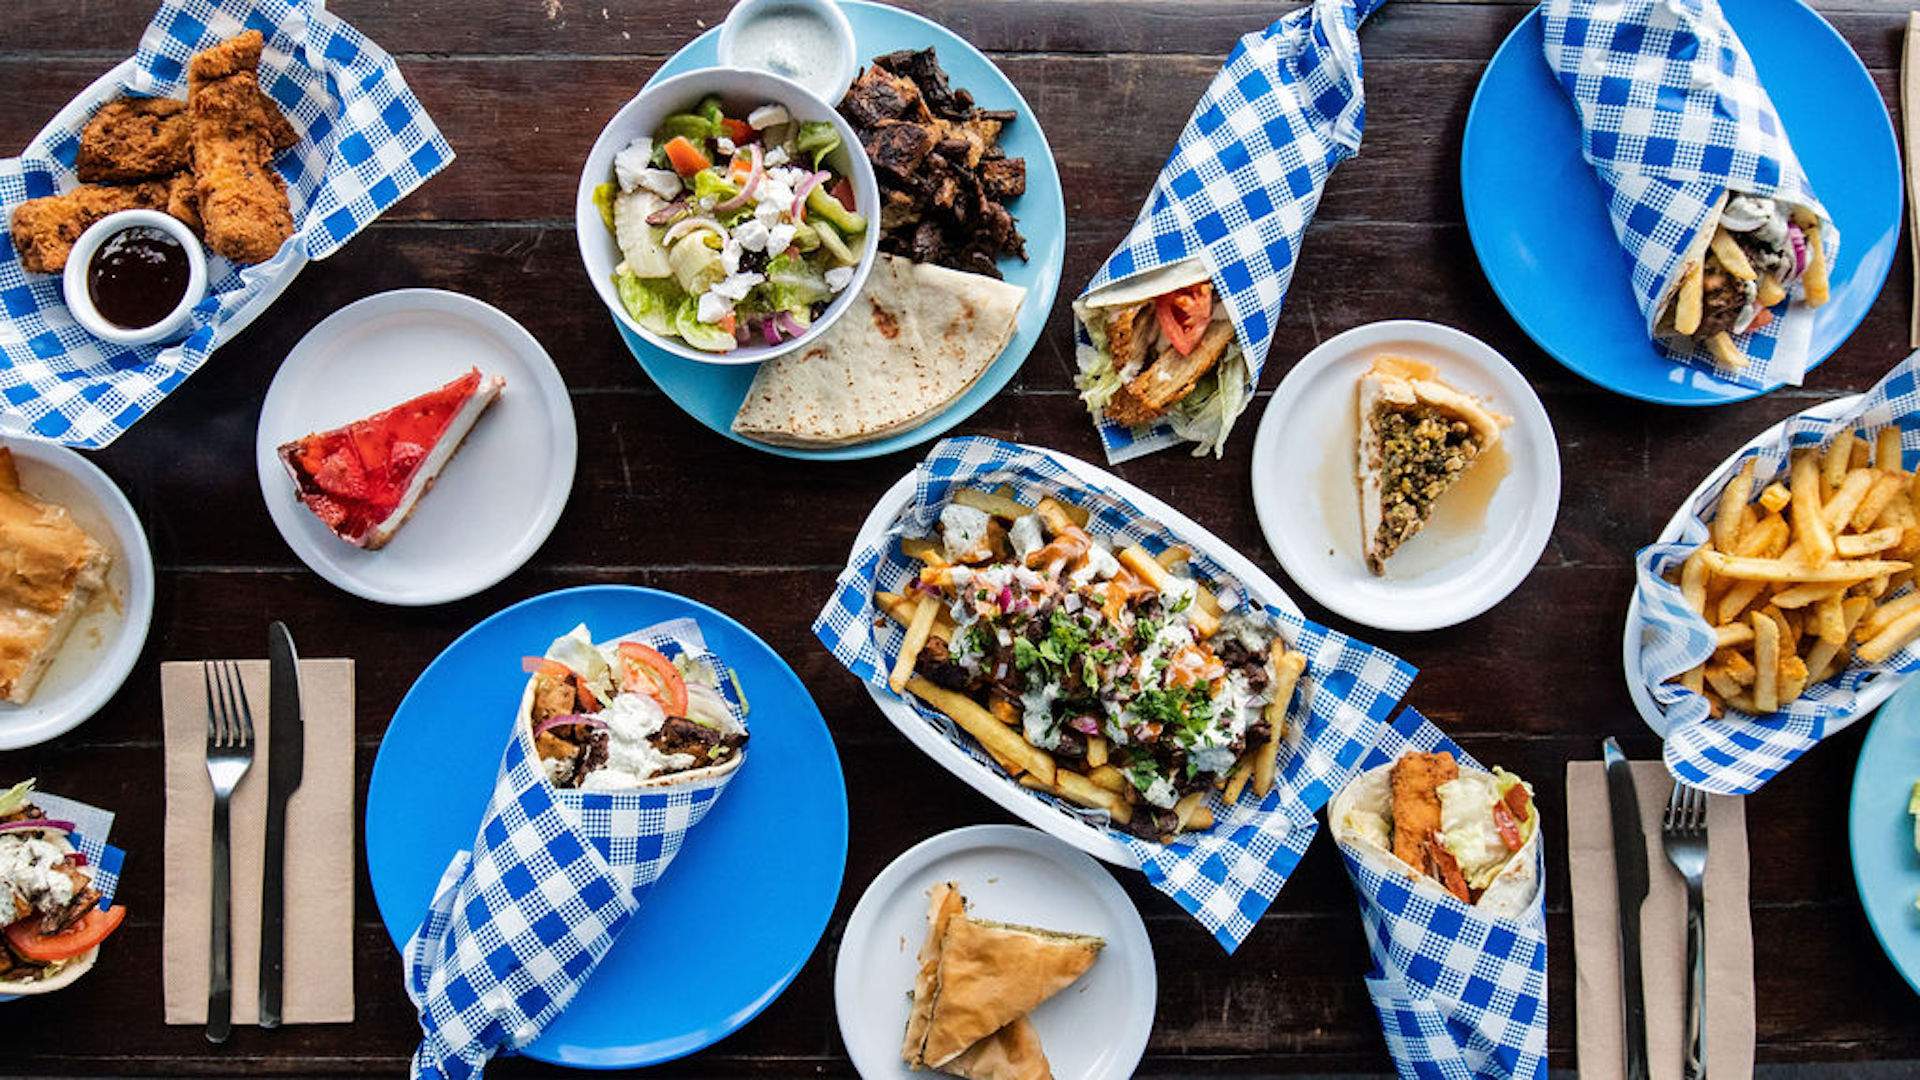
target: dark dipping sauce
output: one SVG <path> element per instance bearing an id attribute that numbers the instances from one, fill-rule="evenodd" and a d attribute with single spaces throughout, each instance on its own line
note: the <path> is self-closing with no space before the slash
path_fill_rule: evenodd
<path id="1" fill-rule="evenodd" d="M 109 237 L 94 254 L 88 266 L 87 285 L 92 304 L 104 319 L 121 329 L 138 330 L 158 324 L 170 314 L 185 295 L 190 277 L 189 259 L 181 244 L 169 233 L 151 226 L 132 226 Z"/>

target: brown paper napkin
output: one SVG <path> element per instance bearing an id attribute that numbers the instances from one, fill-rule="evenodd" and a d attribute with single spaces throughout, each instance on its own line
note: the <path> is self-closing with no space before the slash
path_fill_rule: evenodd
<path id="1" fill-rule="evenodd" d="M 1602 761 L 1569 762 L 1566 807 L 1575 945 L 1578 1065 L 1583 1080 L 1625 1076 L 1625 1058 L 1617 893 L 1608 792 Z M 1705 883 L 1706 942 L 1707 1062 L 1710 1076 L 1749 1077 L 1753 1072 L 1755 1032 L 1753 945 L 1748 905 L 1749 857 L 1742 799 L 1713 795 L 1708 808 L 1709 855 Z M 1642 959 L 1651 1080 L 1678 1080 L 1682 1073 L 1686 986 L 1685 885 L 1665 857 L 1659 826 L 1674 782 L 1661 762 L 1633 762 L 1632 767 L 1649 862 L 1649 892 L 1642 910 Z"/>
<path id="2" fill-rule="evenodd" d="M 285 881 L 285 962 L 282 1012 L 284 1023 L 345 1023 L 353 1020 L 352 951 L 354 888 L 354 671 L 351 659 L 300 661 L 305 747 L 302 784 L 288 801 Z M 205 766 L 206 699 L 202 665 L 196 661 L 161 664 L 166 789 L 163 972 L 165 1022 L 202 1025 L 206 1020 L 209 959 L 212 790 Z M 255 760 L 232 800 L 233 1024 L 257 1023 L 269 720 L 269 664 L 264 660 L 239 663 L 255 726 Z"/>

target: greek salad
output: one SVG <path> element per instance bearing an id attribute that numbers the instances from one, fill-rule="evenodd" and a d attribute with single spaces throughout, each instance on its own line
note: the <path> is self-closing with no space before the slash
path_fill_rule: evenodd
<path id="1" fill-rule="evenodd" d="M 642 327 L 706 352 L 723 353 L 750 343 L 776 344 L 801 336 L 853 279 L 869 221 L 857 209 L 851 181 L 827 165 L 842 140 L 830 121 L 798 121 L 779 103 L 762 104 L 741 118 L 728 115 L 719 98 L 708 96 L 691 111 L 669 115 L 649 137 L 637 138 L 613 158 L 614 179 L 595 188 L 594 199 L 622 254 L 614 282 L 626 312 Z"/>

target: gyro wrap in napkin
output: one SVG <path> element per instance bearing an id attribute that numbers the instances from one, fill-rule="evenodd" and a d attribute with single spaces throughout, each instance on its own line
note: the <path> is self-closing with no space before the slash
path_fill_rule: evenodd
<path id="1" fill-rule="evenodd" d="M 87 448 L 105 447 L 154 407 L 272 302 L 308 261 L 325 258 L 453 158 L 453 152 L 407 85 L 392 58 L 316 0 L 163 0 L 130 61 L 76 98 L 29 143 L 20 157 L 0 161 L 0 228 L 7 227 L 21 202 L 74 188 L 79 135 L 98 107 L 122 95 L 184 97 L 187 64 L 195 52 L 253 28 L 266 36 L 258 81 L 301 138 L 273 161 L 285 184 L 296 232 L 267 262 L 241 268 L 208 251 L 208 294 L 194 310 L 185 339 L 173 344 L 120 346 L 92 337 L 74 321 L 64 303 L 60 275 L 26 272 L 8 236 L 0 246 L 0 433 Z"/>
<path id="2" fill-rule="evenodd" d="M 1642 683 L 1668 723 L 1663 759 L 1679 781 L 1717 794 L 1745 794 L 1755 791 L 1820 740 L 1843 729 L 1870 712 L 1860 696 L 1890 680 L 1898 685 L 1920 667 L 1920 644 L 1909 644 L 1879 664 L 1852 661 L 1838 676 L 1808 686 L 1802 696 L 1774 714 L 1758 718 L 1729 707 L 1721 719 L 1710 718 L 1708 700 L 1673 679 L 1710 659 L 1717 647 L 1714 629 L 1688 606 L 1677 583 L 1666 580 L 1708 536 L 1708 525 L 1720 494 L 1750 456 L 1755 462 L 1755 492 L 1774 480 L 1786 482 L 1791 449 L 1823 446 L 1842 433 L 1861 430 L 1869 439 L 1889 425 L 1899 428 L 1905 463 L 1912 464 L 1920 448 L 1920 352 L 1900 362 L 1858 400 L 1828 420 L 1801 414 L 1788 418 L 1779 434 L 1721 467 L 1688 508 L 1689 514 L 1678 540 L 1650 545 L 1636 553 L 1637 594 L 1643 623 L 1639 652 Z M 1912 591 L 1909 585 L 1888 598 Z"/>
<path id="3" fill-rule="evenodd" d="M 413 1077 L 455 1079 L 479 1076 L 492 1056 L 532 1042 L 584 985 L 686 840 L 745 762 L 730 771 L 698 770 L 682 783 L 620 791 L 588 791 L 553 787 L 536 752 L 522 697 L 513 719 L 498 778 L 470 850 L 456 854 L 436 888 L 429 910 L 403 950 L 406 987 L 418 1011 L 423 1037 L 411 1063 Z M 679 618 L 618 637 L 649 644 L 672 659 L 691 654 L 711 664 L 730 713 L 744 726 L 744 708 L 724 660 L 708 651 L 696 622 Z"/>
<path id="4" fill-rule="evenodd" d="M 1366 981 L 1399 1075 L 1410 1080 L 1532 1080 L 1547 1077 L 1547 946 L 1544 910 L 1544 866 L 1538 825 L 1502 876 L 1478 905 L 1467 905 L 1387 852 L 1344 836 L 1341 821 L 1329 822 L 1356 890 L 1373 965 Z M 1408 751 L 1451 751 L 1463 771 L 1484 769 L 1411 706 L 1395 718 L 1361 764 L 1362 775 L 1392 764 Z M 1494 903 L 1496 887 L 1505 893 Z"/>
<path id="5" fill-rule="evenodd" d="M 1197 454 L 1219 454 L 1238 416 L 1252 399 L 1309 224 L 1333 167 L 1359 150 L 1365 111 L 1357 27 L 1386 0 L 1318 0 L 1241 39 L 1198 103 L 1131 230 L 1074 303 L 1082 398 L 1098 409 L 1121 385 L 1110 364 L 1102 366 L 1085 318 L 1088 299 L 1151 272 L 1165 270 L 1180 285 L 1208 279 L 1234 324 L 1236 341 L 1219 363 L 1217 389 L 1198 389 L 1176 416 L 1136 430 L 1100 418 L 1098 428 L 1109 461 L 1116 463 L 1191 440 Z"/>
<path id="6" fill-rule="evenodd" d="M 1729 25 L 1718 0 L 1546 0 L 1541 6 L 1546 64 L 1574 106 L 1582 131 L 1583 152 L 1608 196 L 1608 213 L 1631 267 L 1631 287 L 1651 336 L 1688 263 L 1705 247 L 1727 191 L 1776 198 L 1812 212 L 1821 222 L 1822 249 L 1831 268 L 1839 250 L 1839 232 L 1816 197 L 1742 42 Z M 1748 362 L 1738 370 L 1720 366 L 1707 349 L 1690 341 L 1655 336 L 1661 353 L 1743 386 L 1766 389 L 1801 382 L 1808 364 L 1813 316 L 1796 283 L 1767 326 L 1733 338 Z M 1614 273 L 1612 267 L 1568 268 L 1575 273 Z"/>
<path id="7" fill-rule="evenodd" d="M 1246 795 L 1231 809 L 1213 796 L 1216 827 L 1159 845 L 1110 829 L 1154 886 L 1172 897 L 1230 952 L 1238 947 L 1288 879 L 1318 828 L 1313 815 L 1348 777 L 1416 673 L 1410 665 L 1385 652 L 1270 605 L 1261 604 L 1206 552 L 1114 491 L 1073 471 L 1055 453 L 983 437 L 945 439 L 916 467 L 914 499 L 885 532 L 856 549 L 814 625 L 815 634 L 850 671 L 882 692 L 905 634 L 873 606 L 876 590 L 902 591 L 917 570 L 899 551 L 900 537 L 927 535 L 956 489 L 1007 485 L 1028 506 L 1047 495 L 1090 512 L 1088 531 L 1117 545 L 1138 543 L 1155 554 L 1179 543 L 1195 548 L 1190 565 L 1194 577 L 1212 582 L 1224 609 L 1264 613 L 1308 663 L 1291 708 L 1274 789 L 1264 801 Z M 944 716 L 908 694 L 905 699 L 925 721 L 1009 786 L 1066 814 L 1104 827 L 1107 816 L 1018 786 L 975 741 Z"/>
<path id="8" fill-rule="evenodd" d="M 125 857 L 121 849 L 108 845 L 107 841 L 115 814 L 69 798 L 35 790 L 28 801 L 40 809 L 48 819 L 71 822 L 76 828 L 66 836 L 67 842 L 84 858 L 92 876 L 92 884 L 101 896 L 100 907 L 112 907 Z M 20 995 L 8 993 L 7 984 L 0 980 L 0 1002 L 13 1000 Z M 85 961 L 89 967 L 96 961 Z M 104 943 L 101 948 L 113 947 Z"/>

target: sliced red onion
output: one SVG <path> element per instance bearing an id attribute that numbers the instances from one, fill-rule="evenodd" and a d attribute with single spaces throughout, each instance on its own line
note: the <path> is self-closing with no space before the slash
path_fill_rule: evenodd
<path id="1" fill-rule="evenodd" d="M 734 336 L 737 344 L 744 345 L 751 343 L 752 330 L 748 320 L 740 319 L 736 321 Z"/>
<path id="2" fill-rule="evenodd" d="M 805 220 L 804 210 L 806 199 L 811 190 L 830 174 L 824 171 L 816 171 L 803 181 L 797 190 L 790 215 L 794 221 L 801 222 Z"/>
<path id="3" fill-rule="evenodd" d="M 1805 235 L 1797 223 L 1789 222 L 1787 229 L 1787 236 L 1793 251 L 1795 263 L 1795 274 L 1796 278 L 1804 272 L 1809 260 Z"/>
<path id="4" fill-rule="evenodd" d="M 1011 607 L 1013 599 L 1013 594 L 1010 587 L 1003 586 L 997 598 L 997 604 L 1003 611 L 1007 610 Z"/>
<path id="5" fill-rule="evenodd" d="M 777 324 L 781 332 L 791 338 L 801 336 L 807 332 L 808 327 L 800 323 L 790 312 L 780 311 L 774 315 L 772 321 Z"/>
<path id="6" fill-rule="evenodd" d="M 1088 735 L 1097 735 L 1099 731 L 1099 725 L 1097 719 L 1090 715 L 1082 715 L 1069 720 L 1069 726 L 1080 733 Z"/>
<path id="7" fill-rule="evenodd" d="M 67 853 L 67 859 L 73 866 L 80 867 L 88 866 L 88 860 L 85 854 L 78 850 L 74 850 Z"/>
<path id="8" fill-rule="evenodd" d="M 608 727 L 606 721 L 594 716 L 578 714 L 562 714 L 550 718 L 534 727 L 533 735 L 537 737 L 559 726 L 582 725 L 602 730 Z"/>
<path id="9" fill-rule="evenodd" d="M 780 344 L 782 339 L 779 328 L 775 319 L 769 317 L 761 320 L 760 324 L 763 337 L 767 345 L 772 346 Z"/>
<path id="10" fill-rule="evenodd" d="M 71 833 L 76 827 L 72 821 L 53 819 L 28 819 L 19 821 L 0 823 L 0 833 L 22 831 L 40 831 L 56 833 Z"/>
<path id="11" fill-rule="evenodd" d="M 738 208 L 751 200 L 764 174 L 762 151 L 758 144 L 749 145 L 751 160 L 751 168 L 749 177 L 737 195 L 714 206 L 717 212 L 729 212 Z"/>

